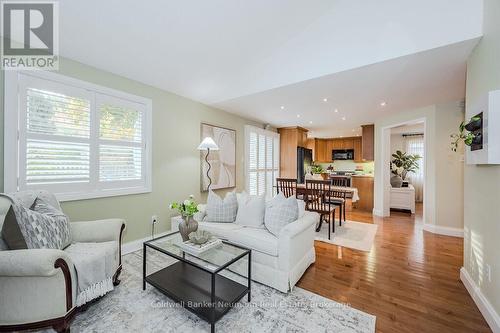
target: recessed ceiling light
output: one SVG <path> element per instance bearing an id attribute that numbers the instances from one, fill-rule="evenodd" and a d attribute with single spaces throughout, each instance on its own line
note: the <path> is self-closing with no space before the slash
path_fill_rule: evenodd
<path id="1" fill-rule="evenodd" d="M 309 120 L 309 124 L 312 124 L 314 122 L 310 121 Z"/>
<path id="2" fill-rule="evenodd" d="M 337 113 L 338 113 L 338 109 L 334 109 L 334 112 Z"/>
<path id="3" fill-rule="evenodd" d="M 346 117 L 344 116 L 343 115 L 342 120 L 346 120 Z"/>
<path id="4" fill-rule="evenodd" d="M 283 110 L 286 108 L 283 106 L 279 107 Z"/>
<path id="5" fill-rule="evenodd" d="M 323 101 L 326 102 L 329 100 L 326 98 L 324 98 Z"/>
<path id="6" fill-rule="evenodd" d="M 380 106 L 384 107 L 385 106 L 388 104 L 384 101 L 382 101 L 381 103 L 380 101 Z"/>
<path id="7" fill-rule="evenodd" d="M 300 114 L 297 114 L 297 118 L 300 118 Z"/>

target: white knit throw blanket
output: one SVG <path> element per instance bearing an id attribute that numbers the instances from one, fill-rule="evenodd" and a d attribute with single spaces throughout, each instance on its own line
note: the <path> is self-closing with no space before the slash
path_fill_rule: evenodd
<path id="1" fill-rule="evenodd" d="M 80 306 L 111 291 L 114 287 L 112 281 L 113 272 L 112 271 L 114 252 L 110 250 L 111 247 L 106 243 L 75 243 L 68 247 L 65 251 L 70 257 L 75 266 L 77 277 L 77 293 L 76 306 Z"/>

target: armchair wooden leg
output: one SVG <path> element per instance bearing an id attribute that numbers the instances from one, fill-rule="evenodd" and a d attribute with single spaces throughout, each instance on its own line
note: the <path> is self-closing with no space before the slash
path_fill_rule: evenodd
<path id="1" fill-rule="evenodd" d="M 61 323 L 53 326 L 53 329 L 58 333 L 70 333 L 70 327 L 69 322 L 65 321 L 64 321 Z"/>
<path id="2" fill-rule="evenodd" d="M 115 273 L 113 277 L 113 284 L 114 286 L 118 286 L 119 285 L 121 281 L 119 279 L 120 273 L 121 275 L 122 266 L 120 265 Z"/>

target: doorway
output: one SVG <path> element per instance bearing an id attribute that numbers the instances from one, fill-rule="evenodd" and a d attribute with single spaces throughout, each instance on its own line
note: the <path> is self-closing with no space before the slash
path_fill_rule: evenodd
<path id="1" fill-rule="evenodd" d="M 425 223 L 424 219 L 426 208 L 425 202 L 429 199 L 426 184 L 426 166 L 427 162 L 426 145 L 428 141 L 426 130 L 426 121 L 425 117 L 394 124 L 382 128 L 382 148 L 381 155 L 383 163 L 382 177 L 383 189 L 381 212 L 375 215 L 384 216 L 390 216 L 395 212 L 400 215 L 402 211 L 409 214 L 413 214 L 417 213 L 419 222 Z M 407 172 L 403 174 L 401 168 L 394 165 L 397 159 L 392 154 L 397 154 L 398 150 L 403 156 L 414 155 L 418 155 L 422 157 L 417 160 L 414 167 L 411 172 Z M 396 181 L 396 173 L 405 177 L 403 184 Z"/>

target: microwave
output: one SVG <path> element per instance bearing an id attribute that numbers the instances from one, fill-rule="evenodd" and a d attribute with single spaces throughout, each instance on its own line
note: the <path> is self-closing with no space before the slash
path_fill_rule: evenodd
<path id="1" fill-rule="evenodd" d="M 347 149 L 343 150 L 332 150 L 332 160 L 354 160 L 354 150 L 352 149 Z"/>

